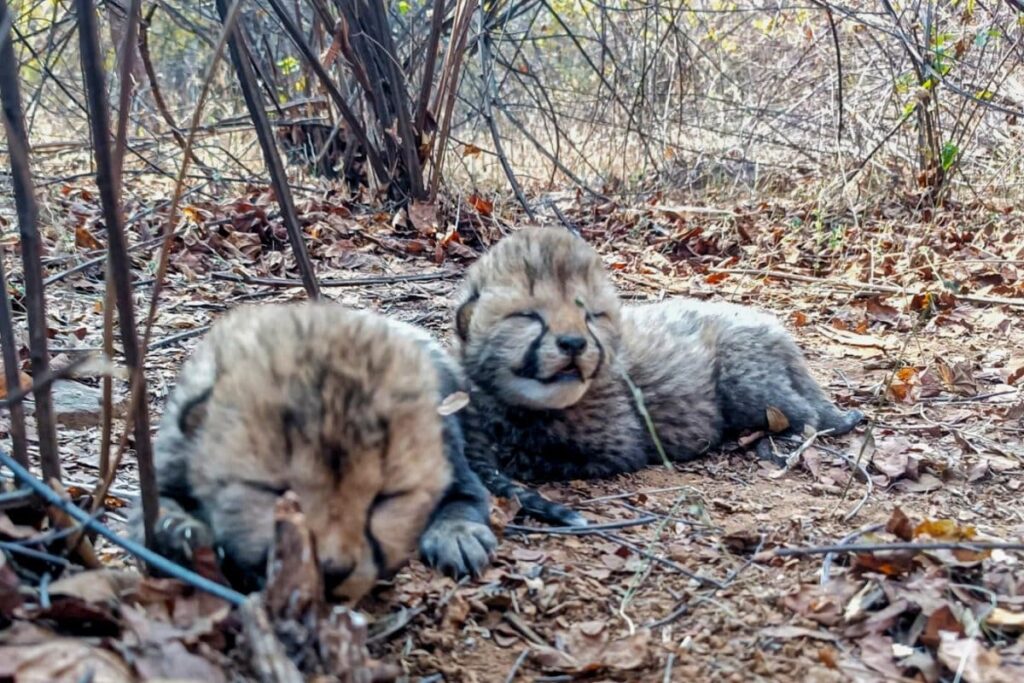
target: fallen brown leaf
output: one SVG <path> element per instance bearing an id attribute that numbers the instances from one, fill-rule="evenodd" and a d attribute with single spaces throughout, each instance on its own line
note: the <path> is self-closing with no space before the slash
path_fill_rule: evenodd
<path id="1" fill-rule="evenodd" d="M 86 641 L 69 638 L 59 638 L 32 645 L 0 646 L 0 678 L 29 683 L 77 683 L 88 679 L 94 683 L 133 683 L 136 679 L 127 665 L 115 653 L 90 645 Z"/>

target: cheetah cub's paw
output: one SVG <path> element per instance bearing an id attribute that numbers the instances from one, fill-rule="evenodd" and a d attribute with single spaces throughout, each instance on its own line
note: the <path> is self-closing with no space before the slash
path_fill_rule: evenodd
<path id="1" fill-rule="evenodd" d="M 155 530 L 155 550 L 162 556 L 186 567 L 193 567 L 197 551 L 206 548 L 213 548 L 215 544 L 214 536 L 209 526 L 194 517 L 176 505 L 169 505 L 162 501 L 160 513 Z"/>
<path id="2" fill-rule="evenodd" d="M 429 566 L 457 579 L 468 575 L 479 576 L 489 564 L 497 547 L 497 539 L 487 524 L 463 520 L 439 520 L 430 526 L 421 538 L 420 549 L 423 560 Z"/>

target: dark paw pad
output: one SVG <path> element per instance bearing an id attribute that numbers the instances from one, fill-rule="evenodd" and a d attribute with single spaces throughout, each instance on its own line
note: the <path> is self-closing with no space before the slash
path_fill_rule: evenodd
<path id="1" fill-rule="evenodd" d="M 455 578 L 461 578 L 468 575 L 477 576 L 488 566 L 497 547 L 497 539 L 488 525 L 464 520 L 440 520 L 431 525 L 426 531 L 420 541 L 420 551 L 425 564 Z"/>
<path id="2" fill-rule="evenodd" d="M 208 526 L 194 517 L 182 511 L 162 511 L 155 529 L 155 550 L 168 559 L 185 566 L 192 566 L 196 558 L 196 552 L 205 548 L 212 548 L 215 542 L 213 534 Z"/>

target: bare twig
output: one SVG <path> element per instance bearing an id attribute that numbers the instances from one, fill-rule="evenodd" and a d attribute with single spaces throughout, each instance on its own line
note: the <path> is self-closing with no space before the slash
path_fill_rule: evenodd
<path id="1" fill-rule="evenodd" d="M 840 544 L 799 548 L 779 548 L 774 550 L 774 555 L 781 557 L 800 556 L 831 553 L 852 553 L 907 550 L 914 551 L 943 550 L 963 550 L 972 551 L 995 550 L 1024 551 L 1024 543 L 1003 542 L 967 541 L 955 542 L 904 542 L 861 544 Z"/>
<path id="2" fill-rule="evenodd" d="M 114 164 L 111 145 L 105 83 L 97 36 L 96 20 L 92 0 L 77 0 L 81 60 L 86 82 L 91 114 L 90 119 L 96 163 L 97 183 L 107 229 L 109 256 L 109 271 L 115 286 L 123 350 L 126 362 L 132 374 L 131 390 L 136 453 L 138 464 L 146 544 L 151 544 L 158 511 L 158 493 L 150 433 L 146 383 L 136 327 L 123 213 L 120 204 L 118 181 L 120 175 Z M 128 22 L 138 22 L 140 17 L 136 13 L 128 18 Z"/>
<path id="3" fill-rule="evenodd" d="M 29 143 L 23 115 L 18 79 L 18 61 L 8 35 L 5 30 L 0 39 L 0 88 L 10 167 L 17 210 L 24 272 L 25 302 L 28 317 L 30 358 L 33 375 L 38 378 L 47 375 L 49 363 L 45 293 L 43 283 L 41 259 L 42 246 L 37 228 L 38 212 L 29 159 Z M 44 478 L 60 480 L 61 470 L 54 420 L 52 399 L 48 386 L 41 386 L 35 395 L 37 430 L 42 471 Z M 5 23 L 10 11 L 5 0 L 0 0 L 0 25 Z"/>
<path id="4" fill-rule="evenodd" d="M 300 225 L 286 174 L 277 149 L 275 140 L 250 62 L 245 57 L 243 46 L 244 36 L 237 24 L 227 32 L 229 51 L 248 110 L 252 119 L 275 194 L 289 238 L 302 281 L 309 297 L 317 300 L 320 296 L 314 267 L 305 246 L 303 233 Z M 228 0 L 217 0 L 216 6 L 222 22 L 226 25 L 229 14 Z"/>
<path id="5" fill-rule="evenodd" d="M 527 648 L 522 651 L 513 664 L 505 678 L 505 683 L 513 683 L 517 675 L 520 668 L 521 668 L 530 652 L 530 648 Z"/>
<path id="6" fill-rule="evenodd" d="M 870 498 L 873 491 L 873 481 L 870 476 L 865 465 L 860 457 L 855 458 L 839 450 L 825 446 L 818 446 L 822 450 L 843 460 L 855 471 L 851 475 L 851 478 L 855 473 L 860 475 L 861 480 L 865 483 L 865 490 L 864 494 L 858 503 L 848 512 L 843 516 L 843 520 L 847 522 L 854 518 L 860 511 Z"/>
<path id="7" fill-rule="evenodd" d="M 0 250 L 0 342 L 4 366 L 4 375 L 8 396 L 21 385 L 18 354 L 16 346 L 14 328 L 3 255 Z M 12 452 L 16 460 L 23 466 L 28 467 L 29 463 L 27 452 L 24 409 L 20 402 L 9 404 Z"/>

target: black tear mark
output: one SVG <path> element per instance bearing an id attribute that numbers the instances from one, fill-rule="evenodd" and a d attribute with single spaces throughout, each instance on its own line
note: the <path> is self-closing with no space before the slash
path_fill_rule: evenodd
<path id="1" fill-rule="evenodd" d="M 205 404 L 212 395 L 213 387 L 211 386 L 196 396 L 184 402 L 180 413 L 178 417 L 178 429 L 187 437 L 191 437 L 196 430 L 200 427 L 205 418 L 205 410 L 200 410 L 205 408 Z"/>

